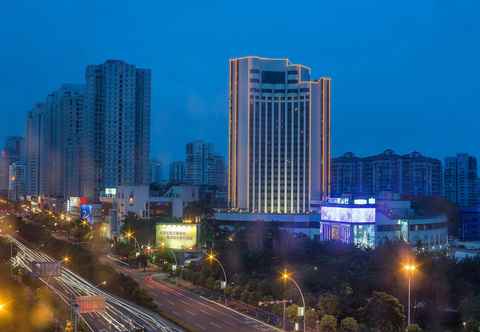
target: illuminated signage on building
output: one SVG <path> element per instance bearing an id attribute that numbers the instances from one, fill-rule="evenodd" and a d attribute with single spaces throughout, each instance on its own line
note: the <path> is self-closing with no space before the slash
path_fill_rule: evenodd
<path id="1" fill-rule="evenodd" d="M 89 224 L 93 224 L 93 209 L 92 205 L 86 204 L 84 204 L 80 206 L 80 219 L 82 220 L 86 220 Z"/>
<path id="2" fill-rule="evenodd" d="M 157 223 L 156 226 L 156 243 L 157 247 L 164 246 L 171 249 L 189 249 L 196 246 L 197 242 L 198 230 L 196 224 L 187 224 L 175 223 L 177 224 Z"/>
<path id="3" fill-rule="evenodd" d="M 108 196 L 115 196 L 117 192 L 117 189 L 115 188 L 105 188 L 105 194 Z"/>
<path id="4" fill-rule="evenodd" d="M 323 206 L 321 209 L 321 221 L 332 221 L 354 223 L 375 223 L 375 208 L 345 207 L 340 207 Z"/>
<path id="5" fill-rule="evenodd" d="M 73 208 L 79 208 L 80 206 L 80 197 L 70 197 L 67 202 L 67 212 L 71 212 Z"/>

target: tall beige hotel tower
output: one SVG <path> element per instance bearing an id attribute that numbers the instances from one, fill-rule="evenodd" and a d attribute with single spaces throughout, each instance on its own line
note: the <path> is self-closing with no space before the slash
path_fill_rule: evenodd
<path id="1" fill-rule="evenodd" d="M 330 194 L 331 108 L 331 79 L 322 77 L 317 80 L 311 80 L 311 69 L 303 65 L 293 64 L 287 59 L 275 59 L 250 56 L 229 60 L 229 153 L 228 196 L 230 208 L 235 210 L 265 213 L 305 213 Z"/>

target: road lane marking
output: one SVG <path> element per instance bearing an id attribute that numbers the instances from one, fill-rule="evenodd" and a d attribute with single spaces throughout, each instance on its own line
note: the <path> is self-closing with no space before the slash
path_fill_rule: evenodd
<path id="1" fill-rule="evenodd" d="M 234 312 L 246 318 L 256 322 L 272 331 L 282 331 L 282 330 L 271 325 L 261 321 L 255 318 L 242 313 L 235 310 L 231 308 L 214 301 L 208 299 L 202 296 L 199 296 L 204 300 L 217 305 L 232 312 Z"/>
<path id="2" fill-rule="evenodd" d="M 185 312 L 193 316 L 194 316 L 196 315 L 197 314 L 189 310 L 185 310 Z"/>
<path id="3" fill-rule="evenodd" d="M 222 326 L 214 322 L 210 322 L 209 324 L 219 329 L 222 329 Z"/>
<path id="4" fill-rule="evenodd" d="M 207 330 L 205 327 L 197 323 L 193 324 L 199 328 L 204 331 Z"/>

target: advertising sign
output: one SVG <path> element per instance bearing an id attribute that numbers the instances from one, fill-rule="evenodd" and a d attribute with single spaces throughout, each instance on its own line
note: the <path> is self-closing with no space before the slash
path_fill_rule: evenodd
<path id="1" fill-rule="evenodd" d="M 78 307 L 79 312 L 80 314 L 89 313 L 103 313 L 105 310 L 105 298 L 102 296 L 77 296 L 75 300 L 75 302 Z"/>
<path id="2" fill-rule="evenodd" d="M 55 277 L 60 276 L 61 272 L 61 262 L 58 261 L 54 262 L 39 262 L 35 261 L 30 264 L 32 272 L 36 277 Z"/>
<path id="3" fill-rule="evenodd" d="M 82 220 L 86 220 L 89 224 L 93 224 L 93 209 L 92 205 L 88 204 L 85 204 L 80 206 L 80 219 Z"/>
<path id="4" fill-rule="evenodd" d="M 156 226 L 156 244 L 158 248 L 164 246 L 171 249 L 188 249 L 196 246 L 197 242 L 197 237 L 198 233 L 197 229 L 198 225 L 194 224 L 172 223 L 157 223 Z"/>
<path id="5" fill-rule="evenodd" d="M 375 223 L 375 208 L 345 207 L 340 207 L 323 206 L 321 209 L 321 221 L 332 221 L 354 223 Z"/>

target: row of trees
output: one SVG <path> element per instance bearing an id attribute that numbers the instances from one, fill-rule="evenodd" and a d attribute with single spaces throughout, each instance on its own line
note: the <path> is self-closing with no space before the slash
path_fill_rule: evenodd
<path id="1" fill-rule="evenodd" d="M 419 268 L 413 279 L 412 314 L 415 322 L 427 331 L 455 331 L 474 330 L 480 320 L 480 259 L 469 259 L 458 262 L 443 253 L 414 253 L 411 247 L 403 243 L 388 243 L 373 250 L 365 250 L 338 243 L 320 243 L 304 237 L 296 237 L 260 222 L 256 223 L 232 225 L 220 225 L 208 219 L 201 227 L 209 233 L 202 235 L 210 239 L 229 273 L 230 287 L 227 291 L 233 297 L 252 304 L 270 297 L 274 299 L 293 299 L 295 303 L 301 303 L 294 290 L 281 290 L 282 285 L 278 280 L 280 271 L 285 267 L 294 272 L 295 277 L 302 287 L 309 307 L 317 311 L 317 319 L 321 320 L 325 314 L 321 302 L 335 303 L 335 311 L 326 313 L 340 320 L 351 316 L 356 319 L 360 326 L 375 330 L 376 323 L 370 320 L 376 315 L 362 315 L 369 299 L 375 299 L 375 292 L 385 293 L 395 300 L 389 301 L 391 308 L 395 301 L 400 305 L 398 312 L 404 315 L 407 302 L 407 276 L 401 266 L 409 260 L 415 260 Z M 216 267 L 212 266 L 212 276 L 204 271 L 208 266 L 195 269 L 191 277 L 187 273 L 183 274 L 194 282 L 208 287 L 212 285 L 212 280 L 221 280 L 222 276 Z"/>

